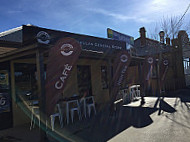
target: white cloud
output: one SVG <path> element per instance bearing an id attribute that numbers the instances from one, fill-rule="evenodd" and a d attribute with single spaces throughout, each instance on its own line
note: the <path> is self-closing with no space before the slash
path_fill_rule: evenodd
<path id="1" fill-rule="evenodd" d="M 137 22 L 139 22 L 148 23 L 152 21 L 150 20 L 149 20 L 144 17 L 138 17 L 138 15 L 134 16 L 128 16 L 127 14 L 117 13 L 110 11 L 102 9 L 94 9 L 90 8 L 92 9 L 86 9 L 89 11 L 96 13 L 103 14 L 105 16 L 109 16 L 115 19 L 122 21 L 126 21 L 133 20 Z"/>
<path id="2" fill-rule="evenodd" d="M 189 3 L 189 0 L 182 0 L 184 1 L 178 0 L 156 0 L 150 1 L 146 0 L 148 1 L 142 1 L 134 6 L 140 7 L 139 9 L 134 11 L 135 15 L 137 14 L 138 15 L 141 17 L 146 17 L 148 19 L 157 20 L 163 17 L 164 16 L 181 16 L 185 11 Z"/>

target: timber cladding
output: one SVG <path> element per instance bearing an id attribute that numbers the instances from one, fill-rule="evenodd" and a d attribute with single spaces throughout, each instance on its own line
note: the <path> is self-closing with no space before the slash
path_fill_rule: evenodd
<path id="1" fill-rule="evenodd" d="M 0 47 L 0 54 L 3 54 L 14 50 L 18 48 L 5 47 Z"/>

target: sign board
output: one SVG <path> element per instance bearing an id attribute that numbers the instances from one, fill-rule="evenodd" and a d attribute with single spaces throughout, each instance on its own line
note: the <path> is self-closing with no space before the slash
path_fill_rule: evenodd
<path id="1" fill-rule="evenodd" d="M 38 42 L 39 43 L 51 45 L 55 45 L 58 39 L 59 40 L 60 38 L 69 37 L 75 39 L 81 46 L 82 50 L 92 51 L 101 52 L 108 54 L 111 54 L 116 51 L 124 50 L 126 49 L 126 45 L 125 42 L 121 41 L 113 40 L 109 39 L 99 38 L 91 36 L 77 34 L 61 31 L 52 30 L 38 27 L 30 26 L 23 26 L 23 43 L 26 44 Z"/>
<path id="2" fill-rule="evenodd" d="M 129 49 L 134 46 L 134 37 L 124 34 L 118 32 L 108 28 L 107 30 L 107 34 L 108 38 L 110 38 L 116 40 L 122 41 L 126 42 L 126 49 Z"/>

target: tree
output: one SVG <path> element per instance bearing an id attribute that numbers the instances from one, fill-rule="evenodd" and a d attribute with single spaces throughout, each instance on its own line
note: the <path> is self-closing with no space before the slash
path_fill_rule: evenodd
<path id="1" fill-rule="evenodd" d="M 163 17 L 158 23 L 157 21 L 155 25 L 150 31 L 149 29 L 150 33 L 150 37 L 153 39 L 158 40 L 158 35 L 159 31 L 164 31 L 166 37 L 171 38 L 169 39 L 173 39 L 177 37 L 178 32 L 184 28 L 185 28 L 185 25 L 182 17 L 181 19 L 181 16 L 172 16 L 170 17 L 166 16 L 168 17 L 163 16 Z"/>
<path id="2" fill-rule="evenodd" d="M 174 16 L 170 17 L 166 17 L 168 18 L 163 17 L 161 20 L 160 25 L 161 23 L 161 28 L 165 33 L 166 37 L 169 37 L 170 39 L 174 39 L 177 35 L 179 31 L 179 29 L 180 31 L 183 25 L 184 25 L 183 23 L 183 19 L 179 19 L 181 18 L 177 16 Z"/>

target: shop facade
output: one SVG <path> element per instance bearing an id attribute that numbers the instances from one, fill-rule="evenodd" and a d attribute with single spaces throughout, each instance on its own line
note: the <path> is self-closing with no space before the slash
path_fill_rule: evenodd
<path id="1" fill-rule="evenodd" d="M 88 36 L 53 30 L 27 25 L 23 25 L 22 28 L 12 34 L 6 35 L 6 39 L 10 38 L 9 36 L 21 37 L 21 42 L 11 51 L 0 55 L 0 65 L 7 64 L 3 70 L 7 70 L 10 77 L 9 80 L 9 89 L 11 109 L 11 116 L 8 116 L 12 119 L 11 125 L 15 126 L 30 121 L 28 116 L 30 115 L 25 108 L 29 101 L 38 99 L 43 113 L 48 105 L 47 97 L 55 97 L 56 102 L 60 97 L 67 98 L 76 94 L 82 96 L 86 93 L 86 95 L 93 95 L 97 106 L 101 109 L 112 100 L 114 100 L 117 96 L 110 95 L 113 90 L 113 80 L 116 69 L 114 63 L 119 52 L 126 52 L 126 46 L 125 42 Z M 75 61 L 70 61 L 74 58 L 68 60 L 65 57 L 62 61 L 56 60 L 52 62 L 57 66 L 50 68 L 48 64 L 51 56 L 50 50 L 54 48 L 58 41 L 66 39 L 74 39 L 81 49 L 80 53 L 78 53 L 78 57 L 76 57 Z M 142 68 L 142 64 L 143 58 L 131 57 L 131 61 L 125 70 L 124 74 L 118 78 L 122 81 L 119 88 L 126 87 L 126 85 L 140 84 L 141 82 L 140 76 Z M 53 72 L 57 70 L 61 72 L 61 76 L 58 76 L 60 82 L 52 84 L 53 86 L 59 88 L 65 80 L 64 88 L 56 93 L 48 91 L 46 86 L 48 75 L 48 68 Z M 60 52 L 63 51 L 63 54 L 67 55 L 72 54 L 72 50 L 63 47 Z M 66 67 L 59 64 L 64 62 L 68 70 L 65 70 Z M 72 69 L 69 73 L 70 67 L 70 62 L 72 65 Z M 9 44 L 15 42 L 9 40 Z M 51 95 L 46 97 L 47 92 Z M 2 46 L 6 47 L 5 42 Z M 122 60 L 125 61 L 126 57 Z"/>

